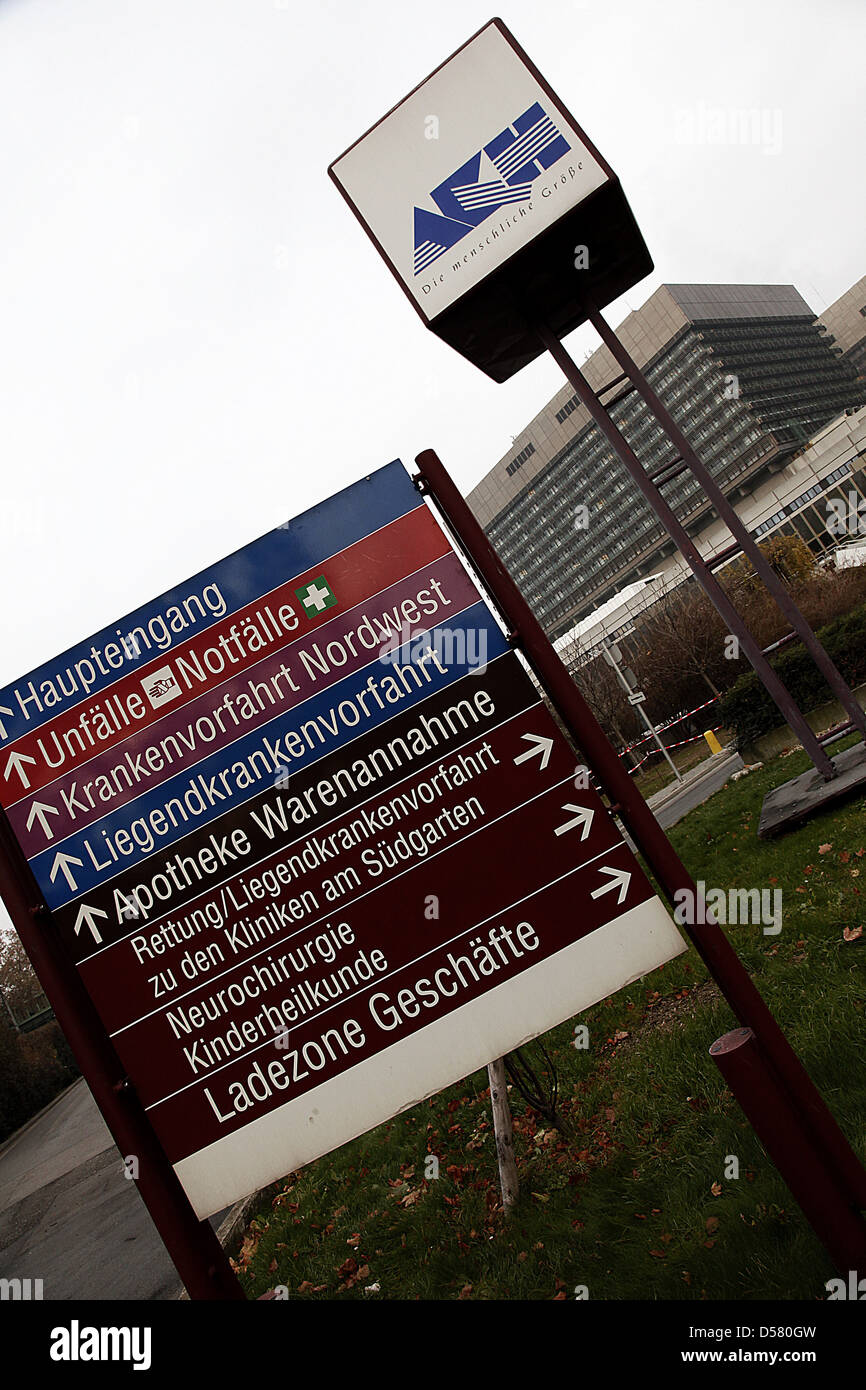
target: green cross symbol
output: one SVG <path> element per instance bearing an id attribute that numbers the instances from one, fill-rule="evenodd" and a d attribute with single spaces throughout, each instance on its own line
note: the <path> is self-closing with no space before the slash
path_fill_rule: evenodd
<path id="1" fill-rule="evenodd" d="M 295 590 L 296 594 L 302 603 L 306 616 L 315 617 L 326 609 L 336 605 L 338 601 L 322 575 L 308 584 Z"/>

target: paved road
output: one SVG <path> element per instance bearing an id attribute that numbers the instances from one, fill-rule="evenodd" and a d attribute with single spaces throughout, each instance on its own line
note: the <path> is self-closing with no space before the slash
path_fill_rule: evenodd
<path id="1" fill-rule="evenodd" d="M 690 783 L 679 792 L 653 807 L 655 816 L 663 828 L 669 828 L 722 787 L 734 773 L 742 769 L 744 763 L 739 755 L 735 753 L 713 764 L 700 778 Z"/>
<path id="2" fill-rule="evenodd" d="M 679 791 L 671 791 L 667 787 L 663 792 L 654 794 L 648 802 L 656 818 L 663 829 L 668 829 L 720 789 L 743 764 L 739 754 L 733 753 L 726 756 L 719 755 L 700 769 L 686 774 L 685 784 Z M 640 852 L 629 834 L 620 823 L 624 839 L 634 853 Z"/>
<path id="3" fill-rule="evenodd" d="M 42 1279 L 44 1300 L 162 1300 L 177 1297 L 180 1281 L 133 1182 L 124 1177 L 121 1159 L 85 1082 L 80 1079 L 46 1112 L 12 1138 L 0 1152 L 0 1277 Z"/>

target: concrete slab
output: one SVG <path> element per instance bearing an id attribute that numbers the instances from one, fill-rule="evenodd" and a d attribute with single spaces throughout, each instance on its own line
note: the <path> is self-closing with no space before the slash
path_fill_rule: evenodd
<path id="1" fill-rule="evenodd" d="M 763 803 L 757 832 L 759 838 L 766 839 L 795 827 L 814 813 L 866 789 L 866 744 L 860 742 L 831 759 L 839 775 L 830 782 L 825 782 L 819 772 L 813 768 L 776 788 L 766 796 Z"/>

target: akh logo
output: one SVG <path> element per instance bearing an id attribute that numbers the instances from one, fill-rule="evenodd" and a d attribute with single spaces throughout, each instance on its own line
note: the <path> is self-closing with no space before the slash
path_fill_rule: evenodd
<path id="1" fill-rule="evenodd" d="M 420 275 L 438 258 L 506 204 L 525 202 L 531 198 L 533 181 L 572 148 L 537 101 L 430 193 L 430 197 L 438 209 L 438 213 L 414 207 L 414 274 Z"/>

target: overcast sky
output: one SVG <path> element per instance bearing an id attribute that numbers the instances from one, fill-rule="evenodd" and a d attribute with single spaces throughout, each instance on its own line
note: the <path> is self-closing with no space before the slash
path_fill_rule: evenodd
<path id="1" fill-rule="evenodd" d="M 473 486 L 562 382 L 554 365 L 542 360 L 498 387 L 426 331 L 326 175 L 328 163 L 489 18 L 492 11 L 475 0 L 442 0 L 436 7 L 346 0 L 0 0 L 0 399 L 2 403 L 2 685 L 376 466 L 435 446 L 464 490 Z M 866 13 L 860 0 L 573 3 L 507 4 L 500 14 L 621 177 L 658 269 L 609 311 L 616 323 L 663 281 L 793 282 L 818 311 L 864 273 L 862 70 Z M 713 108 L 762 112 L 762 141 L 708 143 Z M 579 359 L 596 343 L 585 328 L 571 339 Z"/>
<path id="2" fill-rule="evenodd" d="M 435 446 L 465 490 L 474 485 L 561 383 L 556 366 L 543 360 L 498 387 L 425 330 L 326 175 L 328 163 L 487 19 L 492 10 L 474 0 L 443 0 L 435 9 L 382 0 L 315 0 L 3 0 L 0 4 L 0 393 L 3 431 L 0 683 L 5 683 L 390 458 Z M 538 0 L 501 9 L 504 19 L 620 176 L 655 260 L 657 272 L 610 309 L 616 323 L 663 281 L 792 282 L 819 311 L 864 273 L 863 91 L 864 8 L 857 0 L 581 3 Z M 762 142 L 707 143 L 712 109 L 761 111 Z M 579 359 L 595 342 L 585 328 L 571 339 Z"/>

